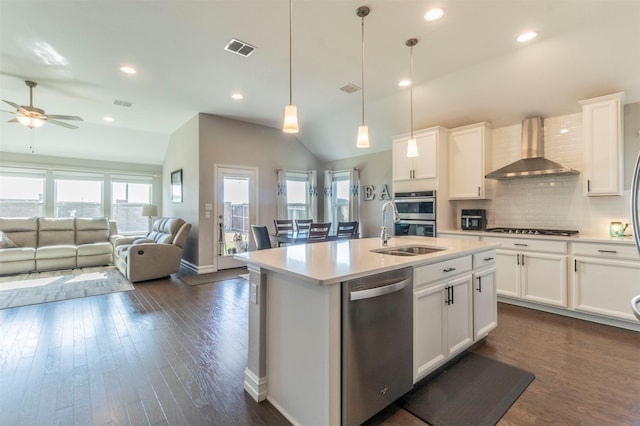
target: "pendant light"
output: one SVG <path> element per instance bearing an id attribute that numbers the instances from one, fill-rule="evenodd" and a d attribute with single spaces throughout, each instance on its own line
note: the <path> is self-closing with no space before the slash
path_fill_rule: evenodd
<path id="1" fill-rule="evenodd" d="M 407 40 L 405 44 L 410 48 L 410 115 L 410 139 L 408 140 L 407 151 L 407 157 L 416 157 L 419 155 L 417 145 L 416 139 L 414 138 L 413 131 L 413 88 L 414 84 L 413 73 L 413 48 L 418 42 L 418 40 L 414 38 Z"/>
<path id="2" fill-rule="evenodd" d="M 356 11 L 357 16 L 362 18 L 361 29 L 362 38 L 361 49 L 361 99 L 362 121 L 358 129 L 356 148 L 370 148 L 368 128 L 365 124 L 364 115 L 365 117 L 364 104 L 365 89 L 364 74 L 365 48 L 364 37 L 364 18 L 369 14 L 370 10 L 368 6 L 361 6 Z"/>
<path id="3" fill-rule="evenodd" d="M 289 103 L 285 108 L 285 112 L 282 131 L 286 133 L 299 133 L 297 107 L 292 103 L 292 27 L 293 15 L 292 0 L 290 0 L 289 26 L 289 96 Z"/>

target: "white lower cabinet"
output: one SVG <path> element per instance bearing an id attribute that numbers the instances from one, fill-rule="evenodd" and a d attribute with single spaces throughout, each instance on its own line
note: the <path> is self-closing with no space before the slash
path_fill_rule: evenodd
<path id="1" fill-rule="evenodd" d="M 473 309 L 474 317 L 474 340 L 478 340 L 484 337 L 497 326 L 497 312 L 496 273 L 496 269 L 494 267 L 473 273 L 473 301 L 474 305 Z"/>
<path id="2" fill-rule="evenodd" d="M 640 261 L 638 261 L 638 254 L 632 246 L 624 247 L 602 244 L 579 244 L 575 243 L 573 249 L 573 284 L 572 305 L 575 310 L 607 317 L 632 321 L 635 324 L 637 321 L 632 311 L 630 302 L 632 298 L 640 293 Z"/>
<path id="3" fill-rule="evenodd" d="M 414 383 L 418 381 L 437 368 L 473 344 L 474 340 L 474 311 L 472 261 L 471 255 L 414 269 Z M 484 300 L 485 309 L 491 311 L 490 301 Z M 493 313 L 496 309 L 496 300 L 494 296 L 493 301 Z M 486 318 L 486 313 L 480 316 Z"/>
<path id="4" fill-rule="evenodd" d="M 562 307 L 568 307 L 567 288 L 567 246 L 565 242 L 552 241 L 509 239 L 504 238 L 496 240 L 502 240 L 502 248 L 496 251 L 496 263 L 497 271 L 496 278 L 497 294 L 503 296 L 522 299 L 533 302 Z M 486 238 L 486 241 L 494 241 L 494 238 Z"/>

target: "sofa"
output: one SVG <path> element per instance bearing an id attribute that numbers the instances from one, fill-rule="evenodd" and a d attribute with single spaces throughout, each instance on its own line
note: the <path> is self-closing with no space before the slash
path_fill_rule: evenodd
<path id="1" fill-rule="evenodd" d="M 181 262 L 183 249 L 192 226 L 181 218 L 169 217 L 159 217 L 154 223 L 151 232 L 143 236 L 136 236 L 118 237 L 114 239 L 114 263 L 123 275 L 132 283 L 165 277 L 179 271 Z"/>
<path id="2" fill-rule="evenodd" d="M 0 218 L 0 276 L 13 274 L 108 265 L 113 264 L 113 247 L 111 237 L 117 235 L 116 223 L 105 217 L 85 218 L 66 217 L 62 218 L 40 217 L 25 217 L 23 218 Z"/>

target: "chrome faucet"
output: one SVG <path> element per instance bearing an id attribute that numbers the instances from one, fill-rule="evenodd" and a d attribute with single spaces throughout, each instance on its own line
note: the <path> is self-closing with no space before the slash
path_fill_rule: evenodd
<path id="1" fill-rule="evenodd" d="M 384 203 L 382 207 L 381 230 L 380 237 L 382 246 L 387 246 L 387 242 L 389 238 L 388 231 L 387 233 L 387 228 L 385 225 L 385 212 L 387 207 L 391 206 L 394 216 L 394 223 L 398 223 L 400 221 L 400 217 L 396 205 L 393 201 L 389 200 Z"/>

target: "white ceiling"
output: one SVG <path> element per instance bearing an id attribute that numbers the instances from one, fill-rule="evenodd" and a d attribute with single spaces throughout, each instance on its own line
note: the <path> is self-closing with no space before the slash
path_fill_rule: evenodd
<path id="1" fill-rule="evenodd" d="M 498 127 L 517 123 L 531 115 L 553 116 L 581 111 L 577 101 L 624 90 L 628 102 L 640 101 L 640 0 L 527 0 L 411 1 L 293 0 L 293 101 L 298 107 L 301 131 L 297 136 L 318 158 L 324 161 L 389 150 L 393 135 L 410 131 L 409 89 L 397 87 L 398 80 L 409 75 L 409 48 L 404 45 L 408 37 L 420 39 L 414 50 L 414 129 L 442 125 L 449 128 L 486 120 Z M 0 151 L 28 152 L 32 140 L 37 154 L 161 164 L 170 134 L 199 112 L 280 128 L 284 107 L 288 102 L 288 30 L 289 2 L 285 0 L 178 0 L 130 1 L 0 0 L 0 98 L 28 106 L 29 100 L 25 78 L 40 83 L 34 91 L 34 105 L 52 114 L 81 115 L 85 120 L 76 131 L 50 125 L 32 131 L 8 121 L 13 115 L 0 112 Z M 366 55 L 365 88 L 366 116 L 373 145 L 367 150 L 355 149 L 355 139 L 361 115 L 360 92 L 348 95 L 338 89 L 349 82 L 360 86 L 360 19 L 354 11 L 363 4 L 372 9 L 365 21 Z M 232 37 L 258 47 L 247 59 L 222 49 Z M 427 22 L 421 17 L 433 5 L 443 6 L 447 12 L 441 21 Z M 526 29 L 539 31 L 538 39 L 520 46 L 514 38 Z M 132 77 L 117 70 L 126 63 L 135 66 L 139 72 Z M 134 103 L 130 109 L 113 105 L 114 98 Z M 244 101 L 235 101 L 230 97 L 235 90 L 244 93 Z M 112 115 L 116 121 L 107 125 L 103 116 Z M 1 109 L 12 110 L 4 102 Z"/>

